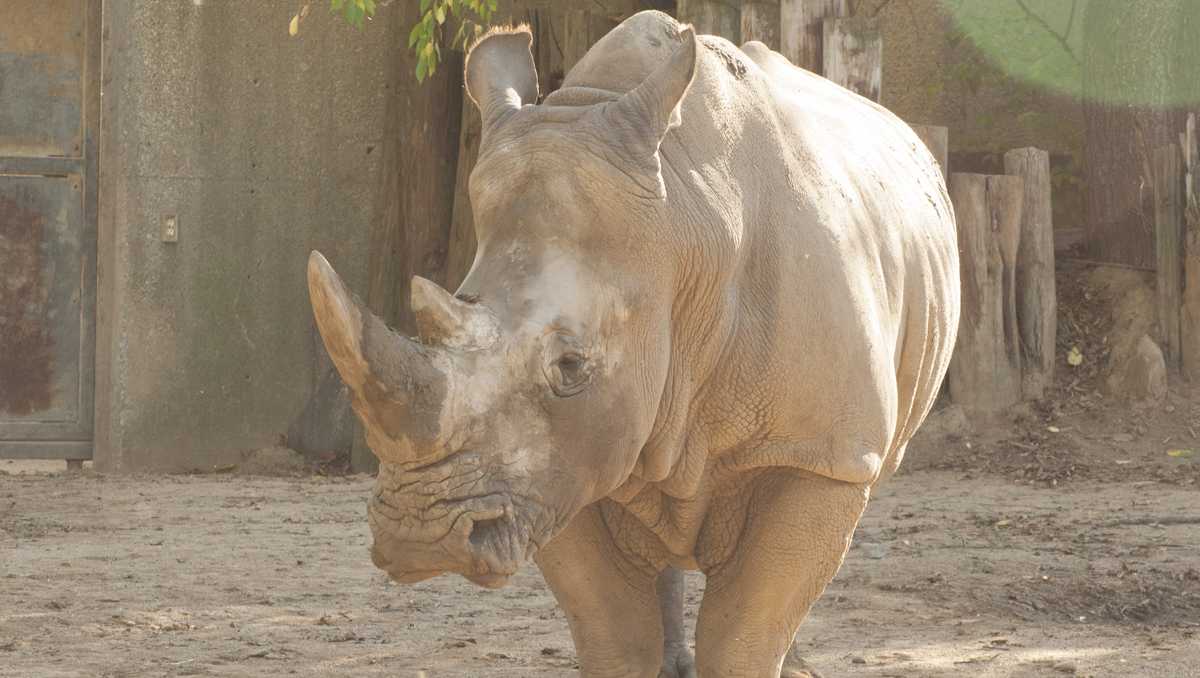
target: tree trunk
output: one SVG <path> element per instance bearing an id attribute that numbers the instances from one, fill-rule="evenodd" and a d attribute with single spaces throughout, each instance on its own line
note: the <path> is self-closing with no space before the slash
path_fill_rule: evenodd
<path id="1" fill-rule="evenodd" d="M 1156 291 L 1159 338 L 1169 370 L 1178 370 L 1181 364 L 1181 322 L 1180 315 L 1182 308 L 1184 209 L 1182 190 L 1184 180 L 1179 147 L 1173 143 L 1156 150 L 1153 155 L 1153 182 L 1156 254 Z"/>
<path id="2" fill-rule="evenodd" d="M 1015 267 L 1020 236 L 1021 213 L 1023 204 L 1023 180 L 1019 177 L 953 173 L 950 177 L 950 193 L 958 226 L 962 295 L 962 313 L 957 341 L 949 372 L 950 396 L 974 419 L 986 419 L 1019 402 L 1021 395 L 1021 357 L 1019 352 L 1015 290 Z"/>
<path id="3" fill-rule="evenodd" d="M 763 43 L 772 50 L 779 50 L 780 4 L 779 0 L 744 0 L 741 9 L 741 44 L 751 41 L 758 41 Z"/>
<path id="4" fill-rule="evenodd" d="M 738 6 L 733 0 L 679 0 L 676 17 L 682 22 L 692 24 L 700 35 L 715 35 L 723 37 L 735 43 L 739 42 L 740 22 Z"/>
<path id="5" fill-rule="evenodd" d="M 1035 148 L 1023 148 L 1010 151 L 1004 155 L 1005 174 L 1022 177 L 1024 196 L 1016 267 L 1018 312 L 1017 317 L 1022 355 L 1022 392 L 1025 399 L 1040 400 L 1053 381 L 1057 319 L 1057 311 L 1049 153 Z"/>
<path id="6" fill-rule="evenodd" d="M 843 18 L 826 18 L 823 25 L 823 65 L 825 78 L 878 103 L 881 93 L 882 44 L 878 19 L 863 16 Z"/>
<path id="7" fill-rule="evenodd" d="M 914 131 L 927 147 L 937 162 L 944 181 L 948 180 L 948 128 L 940 126 L 924 125 L 911 125 Z"/>
<path id="8" fill-rule="evenodd" d="M 1147 268 L 1155 265 L 1152 151 L 1174 141 L 1184 125 L 1180 102 L 1194 99 L 1199 88 L 1196 33 L 1200 30 L 1200 4 L 1192 0 L 1089 0 L 1083 19 L 1084 50 L 1083 74 L 1085 130 L 1086 240 L 1091 258 Z"/>
<path id="9" fill-rule="evenodd" d="M 782 54 L 796 65 L 818 74 L 823 74 L 823 51 L 824 19 L 834 17 L 843 17 L 848 15 L 847 0 L 781 0 L 780 9 L 781 18 L 780 39 Z"/>
<path id="10" fill-rule="evenodd" d="M 443 51 L 444 59 L 434 76 L 419 84 L 414 77 L 415 59 L 402 40 L 397 40 L 388 80 L 384 137 L 378 151 L 384 154 L 369 250 L 366 304 L 391 326 L 405 333 L 416 332 L 409 304 L 411 279 L 416 274 L 438 283 L 445 283 L 459 142 L 459 123 L 463 96 L 461 52 Z M 352 453 L 352 469 L 371 472 L 378 465 L 366 449 L 359 431 Z M 389 15 L 389 29 L 395 36 L 407 36 L 412 15 L 396 8 Z"/>
<path id="11" fill-rule="evenodd" d="M 1197 192 L 1200 187 L 1200 142 L 1196 133 L 1196 114 L 1189 114 L 1187 121 L 1183 147 L 1186 170 L 1185 189 L 1186 214 L 1185 225 L 1186 257 L 1184 263 L 1184 276 L 1183 307 L 1181 314 L 1182 367 L 1184 375 L 1190 380 L 1200 380 L 1200 196 Z"/>

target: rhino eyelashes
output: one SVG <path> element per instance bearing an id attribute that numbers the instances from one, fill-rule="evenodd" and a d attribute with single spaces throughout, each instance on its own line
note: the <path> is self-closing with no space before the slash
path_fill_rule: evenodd
<path id="1" fill-rule="evenodd" d="M 476 304 L 480 302 L 480 296 L 475 294 L 459 293 L 455 294 L 455 298 L 465 303 L 470 304 Z"/>

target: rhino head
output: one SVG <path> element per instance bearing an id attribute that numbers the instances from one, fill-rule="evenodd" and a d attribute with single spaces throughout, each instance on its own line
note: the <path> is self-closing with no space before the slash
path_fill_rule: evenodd
<path id="1" fill-rule="evenodd" d="M 351 392 L 353 408 L 365 426 L 367 442 L 382 464 L 369 507 L 373 562 L 403 583 L 454 571 L 483 586 L 500 586 L 584 507 L 612 493 L 632 475 L 660 417 L 671 361 L 671 316 L 678 265 L 663 253 L 665 195 L 657 149 L 670 128 L 679 123 L 678 107 L 695 73 L 696 41 L 691 31 L 679 31 L 670 56 L 631 91 L 603 96 L 590 105 L 540 106 L 529 33 L 519 29 L 490 33 L 471 50 L 466 67 L 467 91 L 481 111 L 483 130 L 479 160 L 469 182 L 479 244 L 473 266 L 456 296 L 420 276 L 412 280 L 411 303 L 419 333 L 416 340 L 397 335 L 350 294 L 323 256 L 313 251 L 308 268 L 309 295 L 324 344 Z"/>

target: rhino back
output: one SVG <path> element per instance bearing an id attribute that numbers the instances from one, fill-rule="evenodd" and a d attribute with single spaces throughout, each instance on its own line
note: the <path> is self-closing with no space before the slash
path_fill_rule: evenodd
<path id="1" fill-rule="evenodd" d="M 734 463 L 750 466 L 787 464 L 846 481 L 869 481 L 898 464 L 905 444 L 930 408 L 949 361 L 958 322 L 958 261 L 952 209 L 937 164 L 910 128 L 885 109 L 800 68 L 756 42 L 740 49 L 720 37 L 704 36 L 696 76 L 681 107 L 682 125 L 670 132 L 661 147 L 663 174 L 674 220 L 665 224 L 684 269 L 706 269 L 713 289 L 706 312 L 719 320 L 679 328 L 727 345 L 696 411 L 696 425 L 712 451 L 730 454 Z M 563 86 L 623 92 L 631 89 L 678 47 L 680 25 L 663 13 L 642 11 L 600 40 L 567 76 Z M 746 446 L 746 440 L 771 440 L 770 445 Z"/>

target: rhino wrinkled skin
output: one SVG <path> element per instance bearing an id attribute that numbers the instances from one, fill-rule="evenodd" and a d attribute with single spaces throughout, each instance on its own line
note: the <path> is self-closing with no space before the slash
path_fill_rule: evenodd
<path id="1" fill-rule="evenodd" d="M 368 508 L 375 564 L 403 583 L 454 571 L 483 586 L 501 586 L 529 558 L 536 561 L 568 618 L 583 676 L 777 676 L 802 618 L 838 569 L 873 486 L 897 468 L 907 443 L 930 409 L 949 362 L 959 316 L 958 260 L 953 212 L 937 164 L 911 129 L 884 109 L 796 66 L 758 42 L 738 48 L 720 37 L 698 36 L 663 13 L 644 12 L 631 17 L 598 42 L 541 104 L 527 29 L 493 30 L 467 56 L 466 85 L 484 120 L 479 158 L 469 181 L 479 252 L 457 295 L 418 277 L 411 288 L 419 339 L 395 335 L 352 296 L 319 252 L 310 257 L 308 277 L 316 321 L 382 467 Z M 701 569 L 708 579 L 697 623 L 695 664 L 680 639 L 678 620 L 660 614 L 655 578 L 674 569 Z"/>

